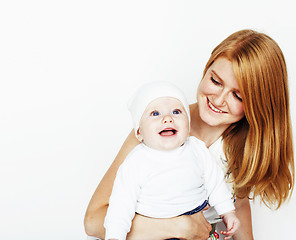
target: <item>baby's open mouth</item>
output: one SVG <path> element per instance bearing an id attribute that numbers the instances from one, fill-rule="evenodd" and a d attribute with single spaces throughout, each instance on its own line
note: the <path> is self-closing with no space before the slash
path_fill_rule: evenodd
<path id="1" fill-rule="evenodd" d="M 158 133 L 162 136 L 171 136 L 176 134 L 177 132 L 178 131 L 172 128 L 167 128 L 163 130 Z"/>

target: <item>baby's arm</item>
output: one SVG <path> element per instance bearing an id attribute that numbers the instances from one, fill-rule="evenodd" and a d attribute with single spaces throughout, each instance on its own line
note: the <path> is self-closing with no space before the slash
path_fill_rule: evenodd
<path id="1" fill-rule="evenodd" d="M 221 216 L 226 226 L 227 230 L 228 231 L 221 231 L 221 234 L 226 235 L 225 240 L 230 239 L 237 231 L 239 227 L 240 223 L 239 219 L 236 216 L 234 211 L 231 211 L 226 213 Z"/>
<path id="2" fill-rule="evenodd" d="M 129 155 L 124 163 L 120 167 L 117 174 L 114 184 L 111 196 L 109 202 L 109 206 L 105 220 L 104 225 L 106 229 L 106 234 L 105 238 L 109 240 L 112 239 L 126 239 L 126 234 L 130 231 L 132 219 L 134 218 L 136 207 L 137 201 L 139 194 L 140 188 L 138 174 L 140 172 L 135 169 L 135 163 L 137 159 L 131 158 L 134 157 Z"/>
<path id="3" fill-rule="evenodd" d="M 199 149 L 199 156 L 197 151 L 196 155 L 202 164 L 204 180 L 204 185 L 207 192 L 209 202 L 210 206 L 213 206 L 218 214 L 221 215 L 227 212 L 235 210 L 234 203 L 233 205 L 232 195 L 229 190 L 227 186 L 226 182 L 224 178 L 224 174 L 221 168 L 217 163 L 212 155 L 208 149 L 201 145 Z M 199 148 L 194 148 L 197 149 Z"/>
<path id="4" fill-rule="evenodd" d="M 229 190 L 227 186 L 226 182 L 224 178 L 224 174 L 220 166 L 216 162 L 212 155 L 208 149 L 200 149 L 203 150 L 203 154 L 198 155 L 203 156 L 202 161 L 203 159 L 204 179 L 204 184 L 208 194 L 209 198 L 209 204 L 215 208 L 216 212 L 220 215 L 224 222 L 227 228 L 227 231 L 221 231 L 222 234 L 226 235 L 225 239 L 230 239 L 233 235 L 238 229 L 240 224 L 238 219 L 235 214 L 235 209 L 232 198 L 231 200 L 232 195 Z"/>

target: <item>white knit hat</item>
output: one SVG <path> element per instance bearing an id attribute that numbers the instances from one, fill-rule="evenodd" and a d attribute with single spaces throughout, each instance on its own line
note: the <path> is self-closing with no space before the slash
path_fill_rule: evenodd
<path id="1" fill-rule="evenodd" d="M 149 103 L 158 98 L 163 97 L 172 97 L 178 99 L 183 105 L 188 116 L 189 121 L 190 123 L 190 112 L 188 103 L 185 96 L 181 90 L 173 84 L 169 82 L 161 81 L 155 81 L 157 82 L 152 82 L 145 84 L 141 87 L 138 90 L 128 102 L 128 108 L 131 114 L 133 121 L 133 125 L 136 136 L 138 131 L 141 118 L 145 110 Z"/>

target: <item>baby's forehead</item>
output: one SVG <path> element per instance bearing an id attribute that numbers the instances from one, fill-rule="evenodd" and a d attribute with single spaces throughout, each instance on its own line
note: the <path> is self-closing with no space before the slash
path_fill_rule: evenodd
<path id="1" fill-rule="evenodd" d="M 151 108 L 159 107 L 166 108 L 171 108 L 173 106 L 183 107 L 184 109 L 183 103 L 178 99 L 174 97 L 168 97 L 164 96 L 166 97 L 160 97 L 153 100 L 147 105 L 146 109 Z"/>

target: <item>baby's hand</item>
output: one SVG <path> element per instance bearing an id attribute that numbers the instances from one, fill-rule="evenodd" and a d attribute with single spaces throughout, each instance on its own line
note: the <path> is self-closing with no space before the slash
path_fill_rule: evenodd
<path id="1" fill-rule="evenodd" d="M 227 231 L 221 231 L 221 234 L 226 235 L 225 240 L 230 239 L 238 229 L 240 224 L 239 220 L 236 216 L 234 211 L 232 211 L 222 215 L 223 220 L 227 228 Z"/>

